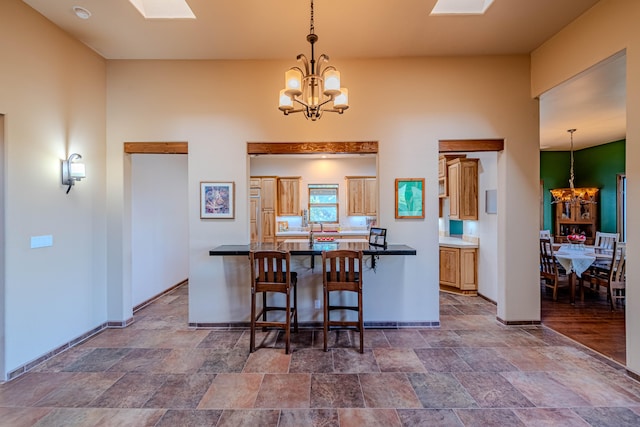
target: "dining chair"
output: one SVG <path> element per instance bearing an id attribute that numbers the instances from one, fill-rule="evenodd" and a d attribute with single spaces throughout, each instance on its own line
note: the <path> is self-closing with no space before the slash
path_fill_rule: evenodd
<path id="1" fill-rule="evenodd" d="M 619 239 L 619 233 L 609 233 L 601 232 L 597 231 L 594 242 L 594 247 L 606 249 L 612 249 L 615 241 L 616 243 Z"/>
<path id="2" fill-rule="evenodd" d="M 605 249 L 612 249 L 614 245 L 619 239 L 619 233 L 614 233 L 596 232 L 594 243 L 594 248 Z M 591 267 L 591 273 L 594 274 L 598 272 L 598 270 L 606 271 L 608 272 L 610 268 L 610 260 L 606 260 L 598 259 Z"/>
<path id="3" fill-rule="evenodd" d="M 626 244 L 619 242 L 614 242 L 612 252 L 612 258 L 608 269 L 604 269 L 600 268 L 595 270 L 589 270 L 583 273 L 580 278 L 580 283 L 587 281 L 592 285 L 596 285 L 597 290 L 601 286 L 608 288 L 607 293 L 607 298 L 610 303 L 611 311 L 615 310 L 616 303 L 620 300 L 625 301 L 626 273 Z"/>
<path id="4" fill-rule="evenodd" d="M 570 285 L 569 278 L 567 275 L 559 273 L 558 265 L 554 256 L 553 245 L 550 239 L 544 238 L 540 238 L 540 276 L 544 283 L 546 289 L 553 289 L 553 301 L 557 300 L 558 287 L 567 287 Z"/>
<path id="5" fill-rule="evenodd" d="M 616 258 L 612 260 L 612 267 L 609 278 L 609 289 L 611 301 L 611 309 L 615 311 L 615 306 L 618 301 L 625 302 L 626 274 L 626 247 L 625 243 L 615 242 L 613 254 L 614 252 Z"/>
<path id="6" fill-rule="evenodd" d="M 540 230 L 540 234 L 539 238 L 550 239 L 551 241 L 552 244 L 553 242 L 553 238 L 551 235 L 550 230 Z"/>
<path id="7" fill-rule="evenodd" d="M 298 333 L 297 300 L 297 273 L 290 271 L 290 253 L 282 251 L 268 251 L 250 251 L 251 275 L 251 316 L 250 339 L 250 352 L 255 352 L 255 340 L 256 328 L 265 328 L 270 327 L 283 328 L 285 332 L 285 353 L 290 354 L 290 334 L 292 318 L 294 331 Z M 257 306 L 257 297 L 258 293 L 262 294 L 262 306 L 258 312 Z M 267 315 L 271 312 L 284 312 L 284 316 L 277 317 L 272 315 L 270 321 Z M 285 301 L 277 297 L 278 293 L 285 296 Z"/>
<path id="8" fill-rule="evenodd" d="M 359 352 L 363 354 L 364 344 L 363 298 L 363 287 L 362 274 L 363 256 L 361 251 L 349 250 L 331 250 L 322 253 L 323 275 L 324 311 L 323 327 L 324 351 L 327 351 L 328 333 L 332 327 L 344 329 L 354 329 L 359 332 L 360 344 Z M 345 301 L 348 297 L 345 292 L 357 295 L 357 304 Z M 332 320 L 330 316 L 332 312 L 342 312 L 341 317 Z M 357 320 L 348 317 L 349 311 L 357 311 Z M 336 297 L 340 297 L 341 303 L 336 302 L 337 298 L 332 302 L 331 298 L 332 294 Z"/>

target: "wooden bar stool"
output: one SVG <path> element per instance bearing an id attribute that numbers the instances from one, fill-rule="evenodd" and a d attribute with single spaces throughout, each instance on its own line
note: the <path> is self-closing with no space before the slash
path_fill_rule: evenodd
<path id="1" fill-rule="evenodd" d="M 251 273 L 251 317 L 250 340 L 250 352 L 255 352 L 255 334 L 256 328 L 276 327 L 285 329 L 286 354 L 290 353 L 290 339 L 291 321 L 293 317 L 294 332 L 298 332 L 297 304 L 297 274 L 290 271 L 290 253 L 282 251 L 250 251 Z M 267 319 L 267 314 L 273 311 L 280 311 L 285 313 L 284 319 L 276 321 Z M 275 305 L 273 295 L 268 299 L 269 294 L 283 294 L 286 298 L 285 305 Z M 262 307 L 258 313 L 255 301 L 258 293 L 262 293 Z M 293 295 L 290 294 L 293 288 Z"/>
<path id="2" fill-rule="evenodd" d="M 327 343 L 328 333 L 331 327 L 353 328 L 359 331 L 360 339 L 360 353 L 363 353 L 364 343 L 362 278 L 362 251 L 346 250 L 333 250 L 322 252 L 323 276 L 324 302 L 324 351 L 327 351 Z M 357 293 L 357 305 L 334 305 L 330 303 L 330 293 L 342 291 Z M 330 313 L 337 310 L 357 311 L 357 320 L 331 320 Z"/>

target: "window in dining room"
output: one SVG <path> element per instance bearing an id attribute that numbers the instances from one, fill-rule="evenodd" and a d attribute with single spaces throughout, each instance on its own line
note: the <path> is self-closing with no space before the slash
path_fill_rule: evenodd
<path id="1" fill-rule="evenodd" d="M 338 184 L 308 184 L 309 196 L 309 221 L 313 223 L 338 223 L 339 201 L 339 188 Z"/>

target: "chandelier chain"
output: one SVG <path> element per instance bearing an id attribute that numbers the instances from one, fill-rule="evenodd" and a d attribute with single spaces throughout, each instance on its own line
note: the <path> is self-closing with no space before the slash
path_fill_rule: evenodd
<path id="1" fill-rule="evenodd" d="M 571 134 L 570 141 L 570 177 L 569 181 L 570 187 L 573 191 L 574 189 L 574 152 L 573 137 L 573 133 L 577 130 L 575 129 L 570 129 L 567 131 Z"/>
<path id="2" fill-rule="evenodd" d="M 310 34 L 315 34 L 314 19 L 314 5 L 313 0 L 311 0 L 310 15 Z"/>

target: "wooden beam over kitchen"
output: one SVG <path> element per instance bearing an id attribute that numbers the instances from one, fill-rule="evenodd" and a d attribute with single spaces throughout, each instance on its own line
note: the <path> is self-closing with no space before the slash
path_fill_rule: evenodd
<path id="1" fill-rule="evenodd" d="M 439 140 L 439 153 L 465 152 L 501 151 L 504 149 L 504 139 L 476 139 L 474 140 Z"/>
<path id="2" fill-rule="evenodd" d="M 130 154 L 188 154 L 188 142 L 124 142 L 124 152 Z"/>
<path id="3" fill-rule="evenodd" d="M 366 141 L 364 142 L 316 142 L 296 143 L 274 142 L 269 143 L 251 142 L 247 142 L 247 154 L 251 155 L 284 154 L 373 154 L 378 153 L 378 141 Z"/>

